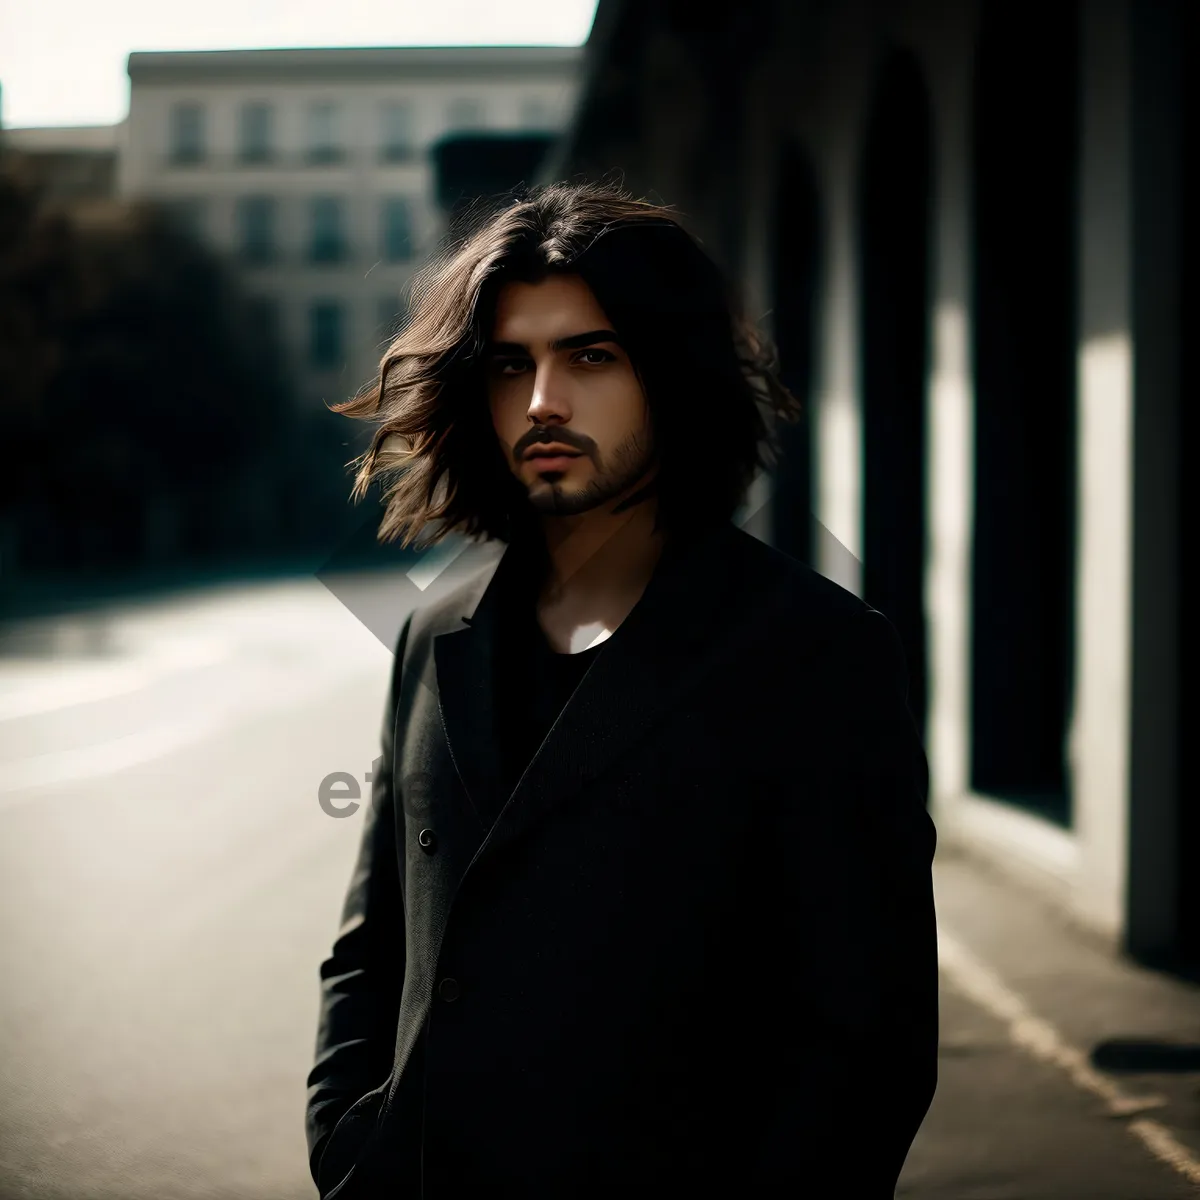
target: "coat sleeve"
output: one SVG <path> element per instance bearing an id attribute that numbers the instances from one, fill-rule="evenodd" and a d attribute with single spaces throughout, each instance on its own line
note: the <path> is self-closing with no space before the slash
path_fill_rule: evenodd
<path id="1" fill-rule="evenodd" d="M 929 766 L 907 703 L 907 673 L 899 637 L 885 616 L 864 606 L 816 670 L 813 705 L 796 716 L 812 736 L 802 736 L 804 759 L 793 764 L 779 798 L 771 937 L 779 1008 L 764 1063 L 770 1071 L 765 1119 L 750 1196 L 800 1196 L 815 1184 L 864 1200 L 892 1200 L 904 1161 L 937 1089 L 938 1011 L 937 937 L 932 878 L 936 831 L 927 810 Z"/>
<path id="2" fill-rule="evenodd" d="M 391 1073 L 405 965 L 405 923 L 396 834 L 397 822 L 393 790 L 394 735 L 402 664 L 412 618 L 410 614 L 401 629 L 392 669 L 381 731 L 382 756 L 372 777 L 370 803 L 364 807 L 361 843 L 344 902 L 339 929 L 330 954 L 320 966 L 320 1007 L 314 1064 L 307 1078 L 306 1130 L 310 1171 L 317 1182 L 322 1157 L 335 1126 L 356 1101 L 383 1083 Z"/>

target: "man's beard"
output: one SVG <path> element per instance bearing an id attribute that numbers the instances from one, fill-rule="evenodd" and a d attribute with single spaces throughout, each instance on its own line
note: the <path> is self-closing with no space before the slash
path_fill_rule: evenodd
<path id="1" fill-rule="evenodd" d="M 530 488 L 529 501 L 535 511 L 542 516 L 569 516 L 590 511 L 607 503 L 628 489 L 646 474 L 654 462 L 654 450 L 647 437 L 633 433 L 613 451 L 611 465 L 600 464 L 593 478 L 583 485 L 570 485 L 566 471 L 554 482 L 541 478 Z"/>

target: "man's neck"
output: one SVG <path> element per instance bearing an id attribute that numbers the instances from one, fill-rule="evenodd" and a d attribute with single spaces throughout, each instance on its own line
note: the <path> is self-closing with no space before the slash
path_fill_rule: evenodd
<path id="1" fill-rule="evenodd" d="M 539 589 L 541 602 L 552 605 L 593 596 L 598 597 L 644 590 L 661 554 L 665 536 L 654 531 L 655 507 L 651 500 L 631 510 L 614 515 L 605 511 L 595 511 L 570 518 L 547 518 L 542 522 L 546 549 L 545 569 Z"/>
<path id="2" fill-rule="evenodd" d="M 653 573 L 665 543 L 665 534 L 653 530 L 655 511 L 652 500 L 623 513 L 591 512 L 576 518 L 546 518 L 542 524 L 546 552 L 536 600 L 538 619 L 556 649 L 583 649 L 580 639 L 587 644 L 613 633 L 641 597 Z"/>

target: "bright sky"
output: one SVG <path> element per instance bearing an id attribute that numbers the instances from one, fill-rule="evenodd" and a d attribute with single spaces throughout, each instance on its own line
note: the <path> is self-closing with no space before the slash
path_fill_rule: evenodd
<path id="1" fill-rule="evenodd" d="M 165 0 L 0 0 L 0 116 L 5 127 L 108 124 L 123 119 L 128 107 L 127 54 L 134 50 L 184 50 L 282 47 L 501 44 L 580 45 L 587 39 L 598 0 L 199 0 L 192 4 Z"/>

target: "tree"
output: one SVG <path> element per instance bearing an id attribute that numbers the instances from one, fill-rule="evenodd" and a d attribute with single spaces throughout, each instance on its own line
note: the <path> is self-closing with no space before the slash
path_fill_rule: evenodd
<path id="1" fill-rule="evenodd" d="M 251 307 L 220 259 L 152 205 L 103 201 L 66 207 L 47 203 L 29 172 L 11 158 L 0 166 L 0 427 L 4 447 L 0 486 L 5 511 L 20 509 L 23 523 L 43 529 L 42 544 L 26 542 L 27 557 L 41 565 L 107 567 L 132 565 L 146 558 L 146 516 L 165 504 L 186 514 L 181 550 L 193 556 L 219 554 L 228 540 L 217 518 L 232 487 L 272 468 L 271 448 L 292 408 L 277 349 L 266 343 L 251 318 Z"/>

